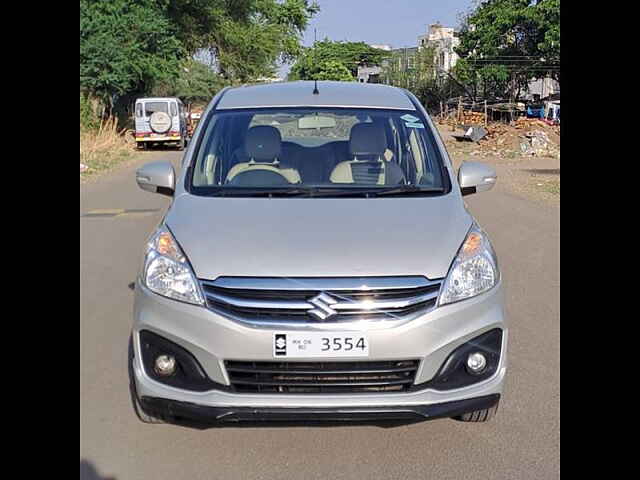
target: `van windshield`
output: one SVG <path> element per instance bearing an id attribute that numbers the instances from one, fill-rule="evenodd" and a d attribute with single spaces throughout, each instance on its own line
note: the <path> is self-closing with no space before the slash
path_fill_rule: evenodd
<path id="1" fill-rule="evenodd" d="M 193 194 L 223 196 L 254 196 L 264 194 L 307 196 L 366 195 L 388 194 L 392 195 L 433 195 L 445 193 L 449 188 L 441 156 L 429 124 L 415 111 L 368 109 L 319 108 L 271 108 L 214 112 L 206 120 L 189 177 L 190 189 Z"/>

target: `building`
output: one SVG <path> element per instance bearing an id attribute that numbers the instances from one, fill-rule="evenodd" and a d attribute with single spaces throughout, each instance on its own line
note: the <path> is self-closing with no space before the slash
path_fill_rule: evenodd
<path id="1" fill-rule="evenodd" d="M 459 57 L 453 49 L 459 45 L 460 41 L 458 34 L 453 28 L 445 27 L 438 23 L 430 25 L 427 34 L 418 36 L 418 48 L 422 48 L 428 46 L 435 47 L 436 53 L 436 66 L 448 73 L 455 65 Z"/>
<path id="2" fill-rule="evenodd" d="M 525 96 L 526 99 L 535 101 L 557 96 L 559 99 L 560 87 L 560 83 L 550 77 L 546 77 L 533 80 L 529 82 L 527 94 Z"/>
<path id="3" fill-rule="evenodd" d="M 368 66 L 358 66 L 357 73 L 357 81 L 361 83 L 380 83 L 380 75 L 382 72 L 382 68 L 379 66 Z"/>
<path id="4" fill-rule="evenodd" d="M 392 61 L 398 62 L 393 67 L 399 71 L 403 71 L 410 70 L 415 68 L 415 56 L 418 50 L 418 47 L 404 47 L 391 50 L 392 56 Z"/>
<path id="5" fill-rule="evenodd" d="M 361 83 L 381 83 L 380 75 L 383 71 L 381 66 L 377 65 L 359 65 L 357 71 L 357 81 Z M 392 46 L 385 44 L 369 44 L 370 47 L 390 52 L 392 51 Z"/>
<path id="6" fill-rule="evenodd" d="M 381 80 L 380 76 L 385 68 L 390 67 L 390 70 L 397 72 L 407 72 L 417 68 L 416 55 L 420 49 L 428 46 L 435 48 L 436 71 L 449 72 L 455 65 L 459 58 L 453 49 L 461 43 L 457 32 L 452 28 L 443 26 L 438 23 L 430 25 L 426 34 L 418 37 L 418 47 L 393 48 L 389 45 L 380 44 L 376 45 L 372 44 L 370 46 L 391 52 L 390 60 L 384 60 L 380 66 L 367 65 L 358 68 L 357 81 L 364 83 L 377 83 Z"/>

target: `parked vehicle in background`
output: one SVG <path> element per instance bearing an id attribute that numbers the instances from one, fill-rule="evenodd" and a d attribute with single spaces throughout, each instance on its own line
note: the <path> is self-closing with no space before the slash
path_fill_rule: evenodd
<path id="1" fill-rule="evenodd" d="M 544 112 L 545 112 L 543 104 L 529 104 L 526 110 L 526 114 L 527 118 L 544 118 Z"/>
<path id="2" fill-rule="evenodd" d="M 450 417 L 469 422 L 485 422 L 493 416 L 500 402 L 507 365 L 507 330 L 500 272 L 489 238 L 465 207 L 463 196 L 490 190 L 496 182 L 496 171 L 484 163 L 464 162 L 456 175 L 441 138 L 423 106 L 410 91 L 384 85 L 347 82 L 300 82 L 237 87 L 221 91 L 208 106 L 178 176 L 170 162 L 152 162 L 136 171 L 136 180 L 141 189 L 173 197 L 169 210 L 148 242 L 136 285 L 129 359 L 132 406 L 142 422 L 277 420 L 421 420 Z"/>
<path id="3" fill-rule="evenodd" d="M 180 150 L 184 150 L 189 134 L 187 126 L 186 110 L 182 101 L 175 97 L 165 97 L 163 98 L 141 98 L 136 100 L 135 107 L 135 138 L 139 149 L 146 149 L 150 144 L 166 143 L 175 144 Z"/>
<path id="4" fill-rule="evenodd" d="M 193 132 L 194 132 L 199 122 L 202 115 L 202 110 L 196 110 L 189 112 L 189 123 L 188 121 L 189 129 L 189 137 L 193 136 Z"/>
<path id="5" fill-rule="evenodd" d="M 545 103 L 545 120 L 550 124 L 560 124 L 560 101 L 551 101 Z"/>

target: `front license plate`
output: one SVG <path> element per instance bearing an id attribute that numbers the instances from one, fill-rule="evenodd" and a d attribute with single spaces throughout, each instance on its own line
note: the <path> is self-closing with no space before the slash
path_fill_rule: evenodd
<path id="1" fill-rule="evenodd" d="M 367 336 L 362 334 L 311 332 L 304 333 L 294 332 L 273 333 L 273 354 L 275 358 L 298 358 L 321 357 L 367 357 L 369 353 L 369 342 Z"/>

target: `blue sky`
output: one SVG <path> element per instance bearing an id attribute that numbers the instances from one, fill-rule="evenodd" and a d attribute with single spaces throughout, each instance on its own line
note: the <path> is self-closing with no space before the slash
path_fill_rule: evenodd
<path id="1" fill-rule="evenodd" d="M 304 36 L 304 44 L 309 47 L 314 41 L 314 28 L 316 28 L 318 40 L 328 38 L 335 41 L 362 41 L 375 44 L 389 44 L 394 47 L 417 46 L 417 36 L 426 33 L 428 25 L 438 21 L 446 27 L 459 27 L 458 16 L 472 7 L 474 0 L 318 0 L 321 10 L 312 20 Z M 280 69 L 280 73 L 283 77 L 289 69 L 289 65 Z"/>

